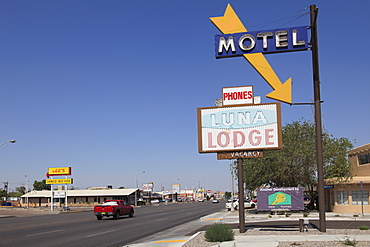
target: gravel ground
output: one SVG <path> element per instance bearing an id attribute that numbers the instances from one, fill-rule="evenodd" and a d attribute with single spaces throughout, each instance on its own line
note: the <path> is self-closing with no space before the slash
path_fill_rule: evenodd
<path id="1" fill-rule="evenodd" d="M 327 233 L 323 233 L 317 230 L 311 230 L 307 233 L 302 233 L 298 231 L 287 230 L 277 231 L 269 231 L 257 229 L 248 229 L 245 233 L 241 233 L 236 229 L 234 230 L 235 236 L 246 235 L 302 235 L 338 235 L 338 241 L 315 241 L 293 242 L 280 242 L 278 246 L 281 247 L 301 246 L 310 247 L 342 247 L 346 246 L 341 242 L 339 238 L 344 239 L 347 235 L 350 241 L 354 241 L 357 235 L 364 235 L 369 234 L 369 231 L 364 230 L 350 229 L 346 230 L 340 229 L 327 229 Z M 207 242 L 204 237 L 204 232 L 200 232 L 198 235 L 183 245 L 183 247 L 206 247 L 217 246 L 218 242 Z M 355 246 L 360 247 L 370 247 L 370 242 L 364 241 L 356 242 Z"/>

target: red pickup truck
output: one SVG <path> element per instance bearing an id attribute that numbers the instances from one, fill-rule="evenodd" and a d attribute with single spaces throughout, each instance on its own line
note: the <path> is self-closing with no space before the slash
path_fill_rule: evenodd
<path id="1" fill-rule="evenodd" d="M 101 220 L 104 216 L 108 217 L 113 216 L 113 218 L 117 219 L 118 218 L 122 215 L 127 215 L 132 218 L 134 214 L 134 210 L 133 206 L 129 205 L 123 200 L 106 200 L 102 205 L 98 205 L 94 206 L 94 213 L 98 220 Z"/>

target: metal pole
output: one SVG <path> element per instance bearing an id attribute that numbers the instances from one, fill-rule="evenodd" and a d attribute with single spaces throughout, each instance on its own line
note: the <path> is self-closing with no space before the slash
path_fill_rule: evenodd
<path id="1" fill-rule="evenodd" d="M 314 90 L 314 97 L 315 117 L 316 139 L 316 153 L 317 157 L 318 179 L 319 215 L 319 227 L 321 232 L 326 232 L 325 206 L 324 176 L 323 165 L 322 137 L 322 127 L 321 110 L 320 87 L 319 67 L 318 50 L 317 24 L 318 7 L 317 9 L 315 5 L 311 5 L 310 8 L 311 35 L 312 55 L 313 72 Z"/>
<path id="2" fill-rule="evenodd" d="M 51 184 L 51 211 L 54 211 L 54 204 L 53 206 L 54 202 L 53 204 L 54 199 L 53 184 Z"/>
<path id="3" fill-rule="evenodd" d="M 28 182 L 29 182 L 26 174 L 25 176 L 26 182 L 25 180 L 26 184 L 26 208 L 30 207 L 27 205 L 29 205 L 28 198 L 29 186 Z"/>
<path id="4" fill-rule="evenodd" d="M 238 193 L 239 205 L 239 231 L 240 233 L 244 233 L 245 231 L 245 220 L 244 201 L 244 180 L 243 163 L 243 159 L 239 158 L 238 161 L 238 189 L 239 195 Z"/>

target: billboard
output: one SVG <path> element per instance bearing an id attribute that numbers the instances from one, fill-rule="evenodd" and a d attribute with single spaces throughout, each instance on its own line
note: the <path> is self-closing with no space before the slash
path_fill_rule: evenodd
<path id="1" fill-rule="evenodd" d="M 257 206 L 258 211 L 284 210 L 304 210 L 304 206 L 303 187 L 288 187 L 286 188 L 261 188 L 257 189 L 258 208 Z"/>
<path id="2" fill-rule="evenodd" d="M 198 108 L 198 149 L 199 153 L 208 153 L 231 151 L 229 152 L 252 150 L 275 149 L 280 149 L 282 145 L 281 116 L 280 103 L 270 103 L 268 104 L 245 105 L 239 106 L 218 107 L 202 108 Z"/>

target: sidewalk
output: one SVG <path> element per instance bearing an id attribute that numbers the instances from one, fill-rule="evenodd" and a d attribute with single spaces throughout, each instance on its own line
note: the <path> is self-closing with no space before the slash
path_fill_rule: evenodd
<path id="1" fill-rule="evenodd" d="M 227 211 L 222 211 L 202 218 L 174 228 L 162 233 L 150 236 L 135 243 L 123 246 L 124 247 L 142 247 L 146 246 L 163 247 L 178 247 L 187 246 L 196 247 L 200 246 L 225 247 L 245 246 L 254 247 L 277 247 L 280 242 L 294 243 L 295 242 L 330 241 L 344 241 L 346 237 L 360 241 L 370 241 L 370 233 L 367 231 L 363 231 L 363 235 L 352 236 L 350 233 L 347 237 L 344 233 L 345 230 L 327 230 L 327 233 L 322 233 L 315 229 L 311 229 L 307 232 L 301 233 L 298 228 L 292 229 L 281 229 L 277 231 L 262 232 L 266 234 L 261 235 L 260 229 L 254 229 L 254 231 L 249 231 L 248 234 L 238 233 L 235 236 L 235 240 L 220 243 L 198 242 L 198 239 L 204 239 L 200 231 L 192 236 L 188 236 L 187 234 L 203 227 L 218 222 L 229 224 L 234 224 L 239 222 L 238 211 L 231 212 Z M 303 214 L 296 213 L 288 217 L 284 215 L 254 214 L 246 214 L 246 223 L 276 221 L 289 221 L 298 222 L 299 219 L 303 218 Z M 370 215 L 353 217 L 354 214 L 341 214 L 326 212 L 326 220 L 356 221 L 370 221 Z M 315 220 L 319 220 L 319 214 L 317 213 L 311 213 L 304 219 Z M 339 232 L 333 235 L 333 231 Z M 295 234 L 289 234 L 290 232 Z"/>
<path id="2" fill-rule="evenodd" d="M 343 241 L 345 237 L 344 230 L 334 230 L 327 228 L 327 233 L 322 233 L 315 229 L 310 228 L 308 232 L 300 233 L 298 228 L 285 228 L 277 230 L 272 227 L 267 231 L 261 228 L 247 229 L 246 233 L 240 233 L 236 229 L 235 240 L 221 243 L 211 243 L 204 241 L 203 232 L 201 231 L 191 236 L 189 234 L 201 228 L 205 229 L 206 227 L 216 223 L 235 224 L 239 223 L 239 211 L 227 211 L 223 211 L 208 215 L 199 219 L 187 223 L 147 237 L 131 244 L 122 246 L 123 247 L 183 247 L 197 247 L 201 246 L 214 247 L 235 247 L 239 246 L 260 247 L 276 247 L 282 242 L 287 242 L 286 246 L 290 246 L 291 243 L 298 242 L 306 242 L 304 246 L 309 242 L 316 241 Z M 318 220 L 320 215 L 316 212 L 311 212 L 308 216 L 304 218 L 302 213 L 293 214 L 288 217 L 284 215 L 255 214 L 249 213 L 245 213 L 246 225 L 256 222 L 283 221 L 291 221 L 296 223 L 301 219 Z M 33 208 L 20 208 L 6 209 L 0 208 L 0 217 L 10 217 L 40 214 L 58 214 L 63 212 L 57 211 L 51 212 L 47 209 Z M 369 215 L 354 217 L 354 214 L 342 214 L 326 212 L 326 221 L 342 221 L 355 222 L 370 221 L 370 213 Z M 370 247 L 370 230 L 364 230 L 359 234 L 353 235 L 349 234 L 348 237 L 353 238 L 357 241 L 368 241 Z M 74 212 L 89 210 L 85 208 L 80 210 L 76 208 Z M 370 222 L 365 223 L 370 227 Z M 333 233 L 333 231 L 338 231 L 338 233 Z"/>

